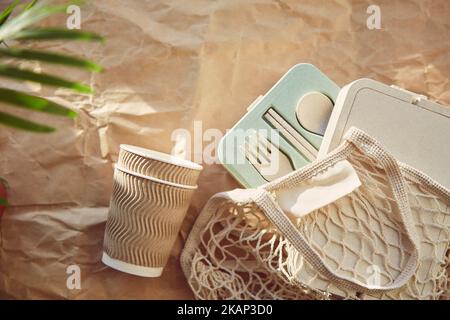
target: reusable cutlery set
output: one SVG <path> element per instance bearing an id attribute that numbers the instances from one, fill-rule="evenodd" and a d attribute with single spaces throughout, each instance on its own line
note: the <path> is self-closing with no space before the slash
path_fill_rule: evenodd
<path id="1" fill-rule="evenodd" d="M 322 140 L 324 131 L 340 88 L 317 68 L 309 64 L 298 64 L 292 68 L 263 96 L 258 97 L 250 106 L 246 115 L 225 135 L 219 146 L 219 160 L 243 186 L 248 187 L 258 186 L 304 166 L 315 159 Z M 279 171 L 273 174 L 264 174 L 264 168 L 273 167 L 274 160 L 278 162 Z M 237 157 L 232 153 L 236 150 L 244 155 L 246 161 L 232 161 Z M 269 146 L 271 157 L 264 157 L 265 146 Z M 259 150 L 263 155 L 258 156 L 254 152 Z M 255 132 L 260 132 L 255 139 Z"/>

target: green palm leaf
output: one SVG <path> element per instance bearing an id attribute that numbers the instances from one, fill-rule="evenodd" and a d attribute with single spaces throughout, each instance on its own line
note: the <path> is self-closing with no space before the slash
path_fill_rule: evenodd
<path id="1" fill-rule="evenodd" d="M 26 11 L 30 9 L 37 4 L 38 0 L 34 0 L 32 1 L 25 7 L 24 11 Z"/>
<path id="2" fill-rule="evenodd" d="M 20 49 L 0 49 L 0 56 L 14 58 L 29 60 L 33 60 L 57 64 L 65 65 L 73 67 L 83 68 L 89 71 L 96 72 L 101 72 L 102 68 L 98 65 L 92 62 L 86 60 L 58 54 L 48 52 L 32 50 Z"/>
<path id="3" fill-rule="evenodd" d="M 11 4 L 0 14 L 0 43 L 13 39 L 22 40 L 70 40 L 103 41 L 103 38 L 93 33 L 83 31 L 49 28 L 31 28 L 34 24 L 56 13 L 65 12 L 69 4 L 63 5 L 48 5 L 37 0 L 26 1 L 12 0 Z M 82 59 L 65 55 L 43 51 L 14 48 L 0 48 L 0 58 L 9 58 L 25 60 L 32 60 L 85 69 L 94 72 L 99 72 L 103 69 L 95 63 Z M 61 116 L 75 117 L 77 113 L 63 106 L 45 99 L 9 89 L 0 88 L 0 101 L 15 107 L 23 108 L 33 111 L 43 112 Z M 0 76 L 16 80 L 36 82 L 45 85 L 71 89 L 83 93 L 93 93 L 89 86 L 44 73 L 38 73 L 31 70 L 23 70 L 16 67 L 0 64 Z M 0 123 L 12 127 L 42 133 L 54 132 L 55 128 L 29 121 L 0 111 Z M 11 19 L 12 13 L 21 2 L 28 3 L 20 14 Z M 82 1 L 71 1 L 70 4 L 78 4 Z"/>
<path id="4" fill-rule="evenodd" d="M 46 74 L 38 73 L 28 70 L 24 70 L 14 67 L 10 66 L 0 65 L 0 76 L 11 78 L 19 80 L 30 81 L 47 85 L 51 86 L 67 88 L 72 89 L 81 93 L 92 93 L 92 90 L 89 86 L 75 82 L 70 81 L 54 76 Z"/>
<path id="5" fill-rule="evenodd" d="M 76 117 L 76 112 L 61 105 L 53 102 L 46 99 L 30 95 L 20 92 L 13 90 L 0 88 L 0 102 L 8 103 L 16 107 L 28 109 L 35 111 L 43 112 L 48 113 L 55 115 L 62 116 L 66 116 L 72 118 Z"/>
<path id="6" fill-rule="evenodd" d="M 77 30 L 72 30 L 53 28 L 36 28 L 34 29 L 25 29 L 18 32 L 9 38 L 11 39 L 20 40 L 68 40 L 91 41 L 96 41 L 103 42 L 104 38 L 93 33 Z"/>
<path id="7" fill-rule="evenodd" d="M 0 13 L 0 26 L 4 24 L 8 19 L 11 15 L 14 10 L 21 1 L 22 0 L 16 0 L 9 5 L 9 6 L 4 9 L 2 13 Z"/>
<path id="8" fill-rule="evenodd" d="M 48 133 L 56 131 L 54 130 L 56 129 L 43 125 L 39 124 L 26 120 L 17 117 L 1 112 L 0 113 L 0 123 L 1 123 L 8 126 L 20 129 L 34 132 L 39 133 Z"/>
<path id="9" fill-rule="evenodd" d="M 0 40 L 4 41 L 9 39 L 15 35 L 18 32 L 29 26 L 42 20 L 56 13 L 63 12 L 67 9 L 67 5 L 63 5 L 53 6 L 40 4 L 38 3 L 22 13 L 13 19 L 9 20 L 3 24 L 0 30 Z"/>

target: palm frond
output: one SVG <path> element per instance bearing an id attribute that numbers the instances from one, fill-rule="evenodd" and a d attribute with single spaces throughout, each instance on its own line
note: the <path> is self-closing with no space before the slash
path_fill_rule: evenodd
<path id="1" fill-rule="evenodd" d="M 3 41 L 8 40 L 18 32 L 48 17 L 56 13 L 64 12 L 67 7 L 66 5 L 45 5 L 38 3 L 25 11 L 24 11 L 13 19 L 11 19 L 5 22 L 0 29 L 0 40 Z"/>
<path id="2" fill-rule="evenodd" d="M 25 7 L 24 11 L 26 11 L 30 9 L 36 5 L 38 1 L 39 0 L 33 0 Z"/>
<path id="3" fill-rule="evenodd" d="M 0 112 L 0 123 L 14 128 L 30 131 L 37 133 L 50 133 L 55 131 L 55 129 L 51 127 L 44 125 L 38 124 L 6 113 Z"/>
<path id="4" fill-rule="evenodd" d="M 9 39 L 22 40 L 68 40 L 91 41 L 96 41 L 103 42 L 104 38 L 94 33 L 84 31 L 76 30 L 72 30 L 53 28 L 37 28 L 33 29 L 26 29 L 19 31 L 10 37 Z"/>
<path id="5" fill-rule="evenodd" d="M 9 18 L 13 12 L 16 7 L 20 4 L 21 0 L 16 0 L 13 2 L 2 11 L 2 13 L 0 13 L 0 26 L 4 24 Z"/>
<path id="6" fill-rule="evenodd" d="M 13 90 L 0 88 L 0 102 L 4 102 L 9 104 L 12 106 L 27 109 L 34 111 L 49 113 L 54 115 L 63 116 L 74 118 L 77 116 L 76 112 L 68 108 L 54 102 L 38 97 L 34 96 L 21 92 Z"/>
<path id="7" fill-rule="evenodd" d="M 102 67 L 90 61 L 69 56 L 48 52 L 34 50 L 20 49 L 4 49 L 0 48 L 0 57 L 5 57 L 21 59 L 26 60 L 32 60 L 56 64 L 85 69 L 89 71 L 96 72 L 102 72 Z"/>
<path id="8" fill-rule="evenodd" d="M 80 4 L 82 1 L 73 1 L 65 5 L 50 5 L 37 0 L 26 1 L 26 7 L 17 15 L 12 18 L 12 12 L 25 1 L 15 0 L 0 14 L 0 44 L 10 40 L 28 41 L 59 40 L 104 41 L 102 37 L 94 33 L 84 31 L 53 28 L 36 28 L 32 26 L 53 14 L 65 12 L 69 4 Z M 84 69 L 93 72 L 99 72 L 103 69 L 98 65 L 90 61 L 57 53 L 29 49 L 11 48 L 0 48 L 0 58 L 6 58 L 37 61 Z M 0 103 L 5 103 L 15 107 L 72 118 L 76 116 L 76 112 L 51 101 L 25 93 L 4 88 L 0 88 Z M 87 85 L 44 73 L 38 73 L 31 70 L 24 70 L 10 65 L 0 64 L 0 76 L 15 80 L 30 81 L 60 88 L 67 88 L 82 93 L 92 93 L 92 89 Z M 35 123 L 4 112 L 0 112 L 0 124 L 20 129 L 41 133 L 53 132 L 55 129 L 46 125 Z"/>
<path id="9" fill-rule="evenodd" d="M 62 78 L 42 73 L 38 73 L 30 70 L 23 70 L 12 66 L 0 65 L 0 77 L 4 77 L 11 78 L 18 80 L 29 81 L 51 86 L 71 89 L 77 91 L 81 93 L 92 93 L 92 89 L 88 86 L 83 84 L 66 80 Z"/>

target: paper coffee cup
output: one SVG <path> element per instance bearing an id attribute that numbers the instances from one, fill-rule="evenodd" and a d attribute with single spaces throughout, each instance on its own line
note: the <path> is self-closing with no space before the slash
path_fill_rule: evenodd
<path id="1" fill-rule="evenodd" d="M 160 276 L 167 262 L 188 208 L 196 186 L 183 185 L 140 174 L 121 167 L 117 165 L 115 170 L 114 177 L 113 193 L 111 198 L 109 214 L 106 227 L 104 242 L 104 250 L 102 260 L 105 264 L 115 269 L 132 274 L 145 277 L 156 277 Z"/>
<path id="2" fill-rule="evenodd" d="M 130 145 L 121 145 L 120 150 L 118 164 L 120 167 L 136 173 L 166 181 L 189 186 L 195 186 L 202 168 L 202 166 L 193 162 L 170 155 Z"/>

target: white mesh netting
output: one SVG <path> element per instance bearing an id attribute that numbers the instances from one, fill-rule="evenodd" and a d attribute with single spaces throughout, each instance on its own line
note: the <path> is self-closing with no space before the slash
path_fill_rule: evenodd
<path id="1" fill-rule="evenodd" d="M 374 141 L 359 130 L 354 130 L 345 144 L 327 158 L 293 174 L 282 182 L 271 183 L 265 188 L 272 191 L 278 187 L 292 186 L 292 181 L 312 176 L 334 161 L 345 159 L 349 161 L 358 173 L 362 186 L 348 195 L 299 219 L 291 219 L 305 240 L 319 255 L 325 265 L 337 275 L 365 283 L 375 282 L 381 285 L 389 285 L 399 276 L 413 254 L 413 248 L 400 213 L 400 207 L 407 205 L 409 217 L 417 234 L 418 260 L 414 274 L 401 288 L 380 292 L 363 292 L 342 286 L 317 271 L 281 232 L 277 230 L 256 203 L 240 191 L 217 195 L 205 206 L 192 231 L 182 255 L 182 266 L 192 290 L 198 299 L 331 299 L 335 298 L 370 299 L 448 299 L 448 284 L 450 225 L 450 192 L 415 170 L 400 164 L 395 164 L 402 177 L 396 176 L 395 170 L 385 166 L 378 159 L 382 156 L 369 147 Z"/>

